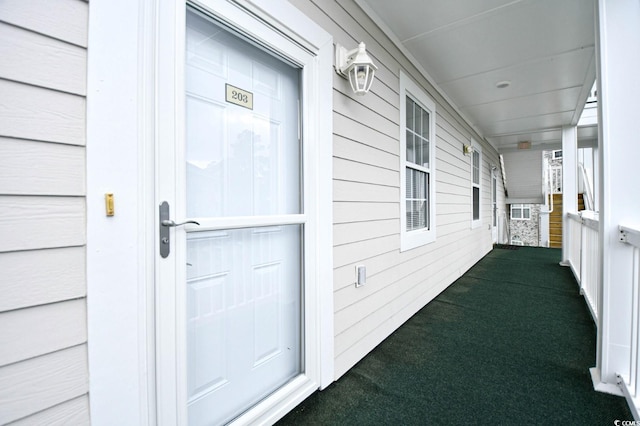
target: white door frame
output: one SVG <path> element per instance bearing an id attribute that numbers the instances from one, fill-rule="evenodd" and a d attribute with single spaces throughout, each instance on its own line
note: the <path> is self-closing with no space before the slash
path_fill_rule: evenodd
<path id="1" fill-rule="evenodd" d="M 497 170 L 492 167 L 490 174 L 491 179 L 490 182 L 491 189 L 490 190 L 491 194 L 490 195 L 491 222 L 492 238 L 494 244 L 498 242 L 498 228 L 497 189 Z"/>
<path id="2" fill-rule="evenodd" d="M 156 86 L 156 60 L 165 60 L 156 53 L 156 47 L 175 50 L 175 36 L 184 41 L 184 34 L 168 33 L 177 29 L 174 13 L 165 14 L 167 2 L 159 0 L 142 0 L 133 4 L 127 0 L 90 3 L 87 115 L 87 261 L 89 366 L 92 423 L 96 425 L 172 423 L 172 416 L 177 415 L 175 408 L 156 417 L 156 401 L 164 401 L 166 389 L 156 389 L 155 376 L 156 362 L 154 277 L 156 273 L 157 231 L 156 155 L 156 139 L 177 131 L 156 120 Z M 318 284 L 308 297 L 314 300 L 313 314 L 307 316 L 305 327 L 316 330 L 308 363 L 315 366 L 315 387 L 325 388 L 334 380 L 333 360 L 332 179 L 332 90 L 333 43 L 331 36 L 286 0 L 207 0 L 196 3 L 213 8 L 219 17 L 252 38 L 263 41 L 276 37 L 288 40 L 309 57 L 303 72 L 303 135 L 308 155 L 306 189 L 315 196 L 305 200 L 305 211 L 314 221 L 315 242 L 307 278 Z M 303 398 L 303 394 L 290 389 L 286 403 L 264 408 L 262 419 L 273 420 L 287 412 Z M 115 217 L 105 217 L 104 194 L 108 192 L 115 193 Z M 161 349 L 166 343 L 161 341 L 156 343 Z M 158 320 L 168 320 L 161 314 Z"/>

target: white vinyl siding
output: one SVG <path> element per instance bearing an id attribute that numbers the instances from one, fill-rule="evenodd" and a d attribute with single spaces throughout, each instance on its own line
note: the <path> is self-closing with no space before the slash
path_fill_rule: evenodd
<path id="1" fill-rule="evenodd" d="M 436 178 L 435 173 L 436 166 L 435 161 L 435 119 L 436 109 L 434 101 L 426 95 L 422 89 L 401 71 L 400 78 L 400 180 L 401 197 L 400 201 L 401 215 L 401 250 L 409 250 L 432 242 L 436 240 L 435 207 Z"/>
<path id="2" fill-rule="evenodd" d="M 333 195 L 334 228 L 333 239 L 334 275 L 335 379 L 339 377 L 492 249 L 491 232 L 472 232 L 469 227 L 471 200 L 469 185 L 469 157 L 463 155 L 461 147 L 471 139 L 482 140 L 473 130 L 433 87 L 353 0 L 289 0 L 293 4 L 332 35 L 334 42 L 353 49 L 361 39 L 366 43 L 368 53 L 379 68 L 369 94 L 357 97 L 350 89 L 348 81 L 334 74 L 333 83 L 334 180 Z M 435 171 L 435 210 L 433 218 L 438 237 L 434 242 L 401 252 L 401 200 L 407 188 L 401 182 L 400 74 L 401 70 L 435 103 Z M 484 164 L 500 164 L 497 152 L 485 142 L 478 142 L 483 148 Z M 367 283 L 359 288 L 355 287 L 355 265 L 367 266 Z M 481 217 L 489 216 L 490 191 L 483 191 Z M 500 214 L 505 213 L 504 192 L 499 184 L 498 203 Z M 489 170 L 481 170 L 481 181 L 484 188 L 489 187 Z"/>
<path id="3" fill-rule="evenodd" d="M 482 204 L 481 199 L 482 193 L 481 189 L 482 155 L 482 150 L 480 145 L 472 141 L 473 150 L 471 154 L 471 193 L 472 209 L 471 207 L 472 215 L 472 228 L 476 228 L 480 226 L 481 222 L 481 218 Z"/>
<path id="4" fill-rule="evenodd" d="M 57 424 L 62 423 L 89 424 L 88 389 L 85 254 L 86 233 L 85 176 L 86 75 L 88 3 L 76 0 L 7 0 L 0 3 L 0 100 L 2 107 L 0 118 L 0 268 L 2 275 L 0 282 L 0 338 L 4 349 L 0 355 L 0 398 L 3 402 L 0 412 L 0 424 Z"/>

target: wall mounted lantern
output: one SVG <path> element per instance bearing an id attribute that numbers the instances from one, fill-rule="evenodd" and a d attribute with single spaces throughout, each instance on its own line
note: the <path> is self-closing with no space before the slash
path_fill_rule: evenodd
<path id="1" fill-rule="evenodd" d="M 469 154 L 470 156 L 473 151 L 473 147 L 470 145 L 463 144 L 463 154 L 468 156 Z"/>
<path id="2" fill-rule="evenodd" d="M 366 94 L 369 90 L 373 81 L 375 72 L 377 67 L 366 52 L 364 42 L 361 42 L 357 48 L 349 51 L 340 45 L 336 43 L 336 50 L 335 69 L 338 74 L 349 80 L 352 89 L 355 94 L 360 95 Z"/>

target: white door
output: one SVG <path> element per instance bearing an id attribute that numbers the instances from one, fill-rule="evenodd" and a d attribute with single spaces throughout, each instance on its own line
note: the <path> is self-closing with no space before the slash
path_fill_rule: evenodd
<path id="1" fill-rule="evenodd" d="M 176 109 L 176 138 L 160 146 L 159 172 L 172 168 L 173 180 L 159 175 L 160 194 L 175 194 L 173 202 L 169 201 L 170 217 L 177 222 L 194 221 L 199 223 L 165 227 L 170 231 L 160 262 L 169 262 L 169 266 L 159 268 L 159 331 L 159 406 L 165 398 L 175 394 L 177 422 L 193 425 L 225 424 L 241 416 L 305 373 L 304 297 L 305 283 L 304 250 L 307 218 L 303 213 L 303 156 L 299 122 L 300 100 L 300 69 L 231 31 L 227 27 L 198 11 L 187 7 L 184 60 L 173 78 L 183 81 L 184 92 L 175 94 Z M 176 380 L 171 385 L 174 368 Z"/>
<path id="2" fill-rule="evenodd" d="M 498 239 L 497 226 L 498 217 L 497 206 L 497 178 L 496 171 L 492 169 L 491 176 L 491 194 L 492 224 L 492 239 L 493 243 L 497 243 L 497 237 Z"/>

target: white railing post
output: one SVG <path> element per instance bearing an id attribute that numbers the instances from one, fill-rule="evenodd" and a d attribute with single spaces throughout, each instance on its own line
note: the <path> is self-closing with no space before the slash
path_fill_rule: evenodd
<path id="1" fill-rule="evenodd" d="M 638 137 L 637 108 L 640 97 L 640 85 L 629 83 L 637 81 L 637 71 L 640 67 L 640 6 L 639 0 L 597 0 L 596 57 L 598 93 L 598 123 L 599 185 L 600 255 L 602 271 L 602 296 L 600 302 L 598 332 L 597 362 L 593 376 L 596 389 L 620 393 L 617 374 L 628 375 L 632 327 L 631 281 L 632 275 L 630 260 L 632 255 L 628 247 L 618 241 L 618 224 L 627 223 L 637 227 L 640 208 L 640 180 L 629 177 L 637 169 L 640 156 L 640 145 Z"/>
<path id="2" fill-rule="evenodd" d="M 563 222 L 563 235 L 562 260 L 565 264 L 569 259 L 569 248 L 567 242 L 570 242 L 568 213 L 578 212 L 578 189 L 577 178 L 578 174 L 577 159 L 577 126 L 564 126 L 562 129 L 562 148 L 563 152 L 562 173 L 562 188 L 563 194 L 562 198 Z"/>
<path id="3" fill-rule="evenodd" d="M 638 311 L 640 310 L 640 230 L 624 226 L 619 226 L 620 237 L 620 241 L 629 247 L 632 252 L 632 258 L 628 267 L 631 271 L 631 325 L 629 362 L 628 373 L 620 372 L 616 372 L 620 385 L 630 407 L 635 419 L 640 421 L 640 398 L 638 394 L 640 387 L 640 379 L 639 375 L 640 369 L 640 316 Z"/>

